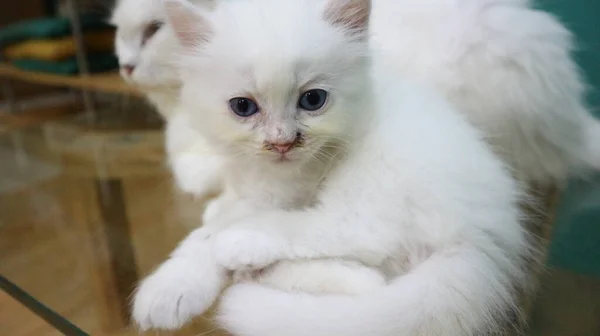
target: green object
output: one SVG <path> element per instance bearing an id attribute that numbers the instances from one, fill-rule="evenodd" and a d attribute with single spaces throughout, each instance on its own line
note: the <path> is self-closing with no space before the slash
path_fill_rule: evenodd
<path id="1" fill-rule="evenodd" d="M 595 176 L 582 181 L 572 181 L 563 196 L 557 216 L 550 252 L 550 265 L 556 266 L 582 274 L 600 276 L 600 176 Z M 592 112 L 600 118 L 600 50 L 600 0 L 537 0 L 538 8 L 554 13 L 573 33 L 577 39 L 577 48 L 575 57 L 584 74 L 590 87 L 588 99 Z"/>
<path id="2" fill-rule="evenodd" d="M 68 18 L 61 17 L 44 18 L 19 22 L 0 29 L 0 46 L 4 46 L 26 40 L 33 39 L 55 38 L 70 35 L 71 33 L 71 24 Z M 95 16 L 82 16 L 81 19 L 82 30 L 106 29 L 111 27 L 105 22 Z"/>
<path id="3" fill-rule="evenodd" d="M 53 62 L 30 59 L 24 59 L 16 60 L 12 63 L 21 69 L 29 71 L 51 73 L 61 75 L 74 75 L 79 73 L 79 67 L 76 58 L 72 58 L 67 60 L 59 62 Z M 118 60 L 113 53 L 107 53 L 88 56 L 88 64 L 91 72 L 102 72 L 118 68 Z"/>
<path id="4" fill-rule="evenodd" d="M 577 273 L 600 277 L 600 176 L 595 179 L 571 182 L 559 209 L 549 257 L 549 261 L 551 265 L 570 270 Z"/>

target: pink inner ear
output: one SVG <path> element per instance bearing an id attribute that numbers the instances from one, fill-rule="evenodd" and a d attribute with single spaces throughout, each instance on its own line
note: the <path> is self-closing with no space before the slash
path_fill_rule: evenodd
<path id="1" fill-rule="evenodd" d="M 367 30 L 369 23 L 369 17 L 371 10 L 371 0 L 331 0 L 325 12 L 325 19 L 334 25 L 346 28 L 356 33 L 360 33 Z"/>
<path id="2" fill-rule="evenodd" d="M 195 47 L 207 41 L 211 34 L 211 30 L 205 18 L 200 14 L 200 10 L 193 5 L 184 0 L 167 0 L 165 3 L 165 8 L 171 24 L 179 40 L 184 47 Z"/>
<path id="3" fill-rule="evenodd" d="M 327 21 L 334 25 L 343 27 L 348 29 L 354 33 L 362 33 L 366 31 L 368 27 L 371 4 L 371 0 L 331 0 L 325 12 L 325 17 Z"/>
<path id="4" fill-rule="evenodd" d="M 196 32 L 192 31 L 195 27 L 189 27 L 189 30 L 178 30 L 176 31 L 180 41 L 183 45 L 187 47 L 187 46 L 191 47 L 200 45 L 202 42 L 206 42 L 208 40 L 200 32 Z"/>

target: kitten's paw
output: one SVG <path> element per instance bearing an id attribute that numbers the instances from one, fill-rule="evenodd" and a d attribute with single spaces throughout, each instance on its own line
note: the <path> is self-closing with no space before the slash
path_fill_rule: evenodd
<path id="1" fill-rule="evenodd" d="M 261 269 L 279 260 L 286 258 L 286 241 L 281 237 L 272 233 L 240 227 L 234 227 L 220 232 L 215 238 L 214 246 L 215 252 L 215 256 L 217 263 L 229 270 L 254 270 Z"/>
<path id="2" fill-rule="evenodd" d="M 142 330 L 153 329 L 161 329 L 172 330 L 180 328 L 194 317 L 203 314 L 213 303 L 219 294 L 225 279 L 223 272 L 218 270 L 218 267 L 204 267 L 185 259 L 172 258 L 167 261 L 141 283 L 135 295 L 133 305 L 133 318 Z"/>

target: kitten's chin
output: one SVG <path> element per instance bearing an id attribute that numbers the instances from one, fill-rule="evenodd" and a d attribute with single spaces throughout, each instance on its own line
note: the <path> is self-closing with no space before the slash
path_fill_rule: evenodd
<path id="1" fill-rule="evenodd" d="M 304 154 L 293 150 L 292 151 L 284 154 L 280 154 L 272 152 L 264 153 L 266 154 L 263 158 L 268 162 L 275 165 L 296 165 L 304 163 L 307 160 Z"/>
<path id="2" fill-rule="evenodd" d="M 299 162 L 299 159 L 296 159 L 285 156 L 281 156 L 277 158 L 276 158 L 273 160 L 275 164 L 293 164 L 294 162 L 297 163 Z"/>
<path id="3" fill-rule="evenodd" d="M 285 155 L 279 155 L 275 154 L 270 157 L 270 160 L 275 164 L 291 164 L 300 162 L 300 158 L 296 155 L 289 155 L 283 154 Z"/>

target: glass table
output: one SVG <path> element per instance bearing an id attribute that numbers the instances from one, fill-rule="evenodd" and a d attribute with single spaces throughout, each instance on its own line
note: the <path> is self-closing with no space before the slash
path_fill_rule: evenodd
<path id="1" fill-rule="evenodd" d="M 106 119 L 91 123 L 80 117 L 46 121 L 29 127 L 6 128 L 0 132 L 0 286 L 0 335 L 18 336 L 69 335 L 137 335 L 138 331 L 129 324 L 129 299 L 137 281 L 164 260 L 180 239 L 197 225 L 204 203 L 176 192 L 165 164 L 161 124 L 143 117 L 124 120 L 124 116 L 106 113 Z M 600 336 L 600 279 L 559 269 L 546 273 L 542 283 L 542 290 L 532 314 L 532 335 L 555 336 Z M 161 332 L 160 335 L 226 335 L 212 323 L 210 317 L 202 317 L 183 330 L 172 333 Z"/>
<path id="2" fill-rule="evenodd" d="M 164 160 L 162 125 L 154 119 L 142 116 L 128 120 L 114 113 L 101 113 L 104 119 L 91 122 L 80 116 L 44 122 L 29 127 L 5 128 L 0 134 L 0 276 L 0 335 L 134 335 L 139 333 L 129 324 L 129 304 L 131 293 L 139 279 L 158 265 L 187 233 L 200 223 L 196 219 L 201 214 L 203 203 L 178 193 L 174 188 Z M 200 318 L 194 325 L 173 335 L 224 335 L 206 318 Z"/>

